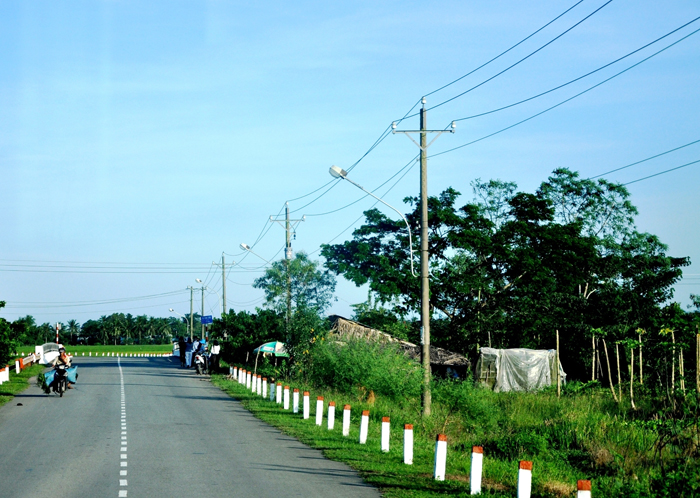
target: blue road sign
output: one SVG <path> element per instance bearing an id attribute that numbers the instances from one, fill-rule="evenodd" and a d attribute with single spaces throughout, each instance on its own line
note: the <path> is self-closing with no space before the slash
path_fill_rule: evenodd
<path id="1" fill-rule="evenodd" d="M 201 323 L 202 325 L 211 324 L 213 323 L 213 319 L 212 315 L 205 315 L 201 317 Z"/>

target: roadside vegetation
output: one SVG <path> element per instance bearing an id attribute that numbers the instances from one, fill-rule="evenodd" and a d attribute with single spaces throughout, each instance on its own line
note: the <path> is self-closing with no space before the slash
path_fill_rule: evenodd
<path id="1" fill-rule="evenodd" d="M 473 383 L 471 379 L 461 381 L 435 380 L 432 386 L 433 398 L 432 416 L 421 418 L 419 367 L 390 346 L 357 343 L 342 347 L 324 342 L 309 351 L 308 369 L 294 378 L 283 378 L 285 371 L 265 368 L 270 376 L 294 388 L 311 392 L 311 419 L 306 419 L 252 393 L 243 386 L 216 374 L 212 381 L 244 404 L 254 415 L 321 451 L 330 458 L 348 463 L 387 497 L 426 497 L 446 494 L 467 495 L 472 445 L 484 447 L 484 493 L 490 496 L 515 496 L 518 460 L 533 460 L 533 497 L 574 497 L 577 479 L 590 479 L 593 484 L 593 496 L 614 498 L 655 496 L 691 497 L 700 495 L 700 412 L 697 393 L 676 391 L 670 400 L 641 389 L 634 410 L 629 401 L 615 402 L 610 391 L 596 382 L 569 382 L 559 398 L 554 387 L 535 393 L 496 393 Z M 432 481 L 434 441 L 438 432 L 448 435 L 447 481 L 443 483 Z M 336 429 L 328 432 L 325 414 L 321 428 L 314 425 L 316 396 L 324 396 L 326 411 L 329 401 L 336 401 Z M 403 424 L 414 424 L 415 447 L 414 466 L 403 465 Z M 390 454 L 380 452 L 380 425 L 384 416 L 391 418 L 392 433 Z M 366 446 L 358 443 L 361 410 L 370 410 L 369 438 Z M 341 435 L 342 408 L 346 403 L 352 406 L 352 431 L 347 439 Z M 340 375 L 328 377 L 333 364 Z M 250 363 L 240 367 L 253 369 Z"/>
<path id="2" fill-rule="evenodd" d="M 29 387 L 29 379 L 40 374 L 45 369 L 44 365 L 35 364 L 23 370 L 18 374 L 14 374 L 14 368 L 10 373 L 10 381 L 2 383 L 0 386 L 0 407 L 14 399 L 15 396 L 25 390 Z"/>
<path id="3" fill-rule="evenodd" d="M 78 357 L 84 353 L 86 357 L 90 351 L 92 354 L 113 353 L 138 354 L 142 353 L 157 354 L 168 353 L 172 352 L 172 344 L 166 344 L 162 345 L 154 344 L 152 345 L 93 345 L 89 346 L 79 345 L 66 345 L 66 349 L 68 353 Z M 19 356 L 23 353 L 26 355 L 34 352 L 34 346 L 19 346 L 16 351 Z"/>

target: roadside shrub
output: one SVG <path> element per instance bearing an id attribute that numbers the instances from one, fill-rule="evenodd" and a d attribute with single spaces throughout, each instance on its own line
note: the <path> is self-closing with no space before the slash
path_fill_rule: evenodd
<path id="1" fill-rule="evenodd" d="M 306 369 L 307 379 L 315 385 L 328 387 L 347 394 L 357 394 L 361 397 L 371 397 L 371 393 L 388 397 L 394 400 L 419 396 L 421 387 L 421 370 L 418 364 L 406 356 L 398 346 L 390 343 L 379 343 L 360 340 L 353 340 L 342 342 L 324 341 L 316 342 L 311 349 Z"/>

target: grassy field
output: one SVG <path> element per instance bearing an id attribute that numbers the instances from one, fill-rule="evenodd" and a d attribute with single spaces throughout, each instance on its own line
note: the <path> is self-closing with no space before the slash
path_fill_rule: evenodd
<path id="1" fill-rule="evenodd" d="M 103 353 L 148 353 L 155 354 L 172 352 L 172 345 L 167 344 L 163 345 L 105 345 L 83 346 L 66 346 L 66 349 L 69 354 L 80 355 L 84 353 L 87 357 L 89 352 L 102 354 Z M 34 346 L 21 346 L 17 352 L 20 356 L 23 352 L 26 355 L 34 352 Z"/>
<path id="2" fill-rule="evenodd" d="M 44 365 L 34 365 L 25 369 L 19 374 L 15 374 L 13 369 L 11 369 L 9 382 L 4 382 L 0 387 L 0 407 L 13 399 L 15 395 L 23 391 L 29 387 L 29 379 L 44 371 Z"/>
<path id="3" fill-rule="evenodd" d="M 238 400 L 257 417 L 323 452 L 329 458 L 345 462 L 358 471 L 366 481 L 378 487 L 386 497 L 430 497 L 442 495 L 469 496 L 468 482 L 472 445 L 484 446 L 483 490 L 489 496 L 516 496 L 518 460 L 533 460 L 532 497 L 551 498 L 574 497 L 577 479 L 591 479 L 594 497 L 700 496 L 697 475 L 697 458 L 684 457 L 675 442 L 663 443 L 663 431 L 642 419 L 654 417 L 641 405 L 633 416 L 628 404 L 617 405 L 603 388 L 568 393 L 560 399 L 550 391 L 535 393 L 496 393 L 464 383 L 465 395 L 456 397 L 460 406 L 435 401 L 432 417 L 422 419 L 417 400 L 407 400 L 401 407 L 379 396 L 370 404 L 363 395 L 352 396 L 296 383 L 290 387 L 311 392 L 311 418 L 307 420 L 251 393 L 245 387 L 216 374 L 211 381 Z M 438 432 L 448 435 L 447 481 L 437 482 L 432 480 L 434 441 Z M 314 424 L 316 396 L 337 402 L 335 430 L 328 431 L 325 417 L 320 428 Z M 403 465 L 403 424 L 414 424 L 414 466 Z M 383 415 L 391 418 L 391 450 L 388 454 L 380 452 L 380 428 Z M 370 410 L 370 424 L 367 445 L 359 445 L 359 419 L 362 410 Z M 342 408 L 345 403 L 352 406 L 352 428 L 348 438 L 341 435 Z"/>

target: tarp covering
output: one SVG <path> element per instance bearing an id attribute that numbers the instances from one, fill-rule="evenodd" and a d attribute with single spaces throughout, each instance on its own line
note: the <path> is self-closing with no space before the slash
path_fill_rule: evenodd
<path id="1" fill-rule="evenodd" d="M 534 391 L 556 383 L 556 350 L 506 349 L 498 349 L 483 347 L 480 350 L 480 357 L 477 367 L 477 374 L 479 381 L 493 387 L 495 392 L 518 391 Z M 563 384 L 566 376 L 560 364 L 558 366 Z"/>

